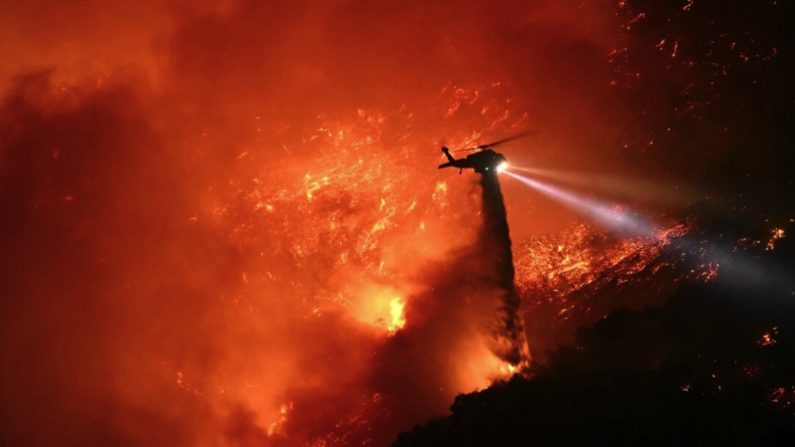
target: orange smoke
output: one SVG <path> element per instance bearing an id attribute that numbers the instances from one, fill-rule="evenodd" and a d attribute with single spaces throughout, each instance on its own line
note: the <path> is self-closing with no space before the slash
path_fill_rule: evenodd
<path id="1" fill-rule="evenodd" d="M 68 4 L 46 1 L 0 6 L 3 51 L 0 155 L 3 265 L 2 408 L 4 444 L 117 445 L 384 445 L 399 431 L 446 411 L 454 396 L 512 375 L 514 366 L 495 357 L 488 329 L 495 312 L 491 291 L 457 285 L 489 266 L 467 256 L 481 223 L 479 188 L 474 178 L 436 171 L 441 143 L 455 147 L 533 127 L 540 135 L 505 152 L 519 166 L 543 158 L 601 166 L 614 154 L 592 152 L 592 141 L 604 141 L 617 117 L 604 112 L 610 79 L 600 68 L 615 39 L 612 15 L 591 3 L 572 8 L 553 1 L 455 4 L 344 2 L 226 2 L 210 5 L 175 2 L 101 3 L 85 0 Z M 560 228 L 573 215 L 521 190 L 505 189 L 513 240 Z"/>

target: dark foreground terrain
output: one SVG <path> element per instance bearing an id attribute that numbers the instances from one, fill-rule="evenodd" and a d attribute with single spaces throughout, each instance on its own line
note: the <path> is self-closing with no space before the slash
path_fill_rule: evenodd
<path id="1" fill-rule="evenodd" d="M 722 262 L 732 264 L 724 276 L 706 283 L 700 278 L 685 279 L 665 306 L 638 311 L 617 310 L 592 328 L 579 330 L 575 347 L 565 348 L 552 355 L 547 366 L 536 366 L 531 379 L 517 377 L 480 392 L 459 396 L 451 407 L 452 415 L 429 422 L 399 436 L 395 446 L 486 445 L 792 445 L 795 440 L 795 299 L 794 272 L 795 246 L 791 238 L 784 238 L 772 249 L 738 250 Z M 675 243 L 671 251 L 684 249 Z M 685 263 L 679 273 L 687 274 Z"/>

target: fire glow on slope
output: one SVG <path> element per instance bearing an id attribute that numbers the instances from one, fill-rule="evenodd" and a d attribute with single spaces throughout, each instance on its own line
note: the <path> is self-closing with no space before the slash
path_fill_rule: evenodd
<path id="1" fill-rule="evenodd" d="M 320 150 L 306 170 L 302 164 L 283 166 L 286 176 L 270 170 L 259 174 L 247 185 L 240 184 L 234 208 L 225 198 L 210 206 L 220 228 L 232 228 L 229 241 L 247 251 L 257 247 L 253 257 L 267 263 L 267 254 L 286 257 L 279 265 L 257 267 L 257 260 L 243 278 L 242 303 L 273 286 L 303 292 L 298 323 L 304 327 L 325 327 L 330 320 L 340 327 L 327 330 L 346 332 L 346 337 L 326 340 L 325 344 L 345 351 L 347 379 L 335 383 L 339 374 L 336 364 L 341 358 L 321 352 L 308 362 L 298 353 L 302 382 L 309 383 L 294 391 L 290 387 L 276 405 L 280 408 L 284 399 L 292 403 L 291 418 L 283 418 L 280 412 L 252 423 L 267 427 L 281 420 L 269 436 L 286 440 L 314 439 L 335 445 L 361 441 L 361 436 L 370 436 L 368 426 L 377 425 L 384 440 L 417 422 L 418 414 L 432 415 L 442 413 L 456 394 L 488 386 L 493 380 L 511 376 L 515 367 L 497 356 L 493 323 L 498 317 L 498 298 L 486 287 L 476 293 L 458 284 L 463 280 L 475 281 L 478 272 L 491 269 L 469 247 L 477 236 L 479 196 L 470 189 L 477 185 L 450 187 L 448 176 L 431 177 L 420 172 L 436 164 L 437 151 L 427 150 L 427 157 L 415 155 L 416 124 L 416 111 L 383 112 L 358 110 L 353 118 L 329 120 L 302 138 L 302 145 L 316 145 Z M 439 94 L 455 102 L 468 95 L 488 105 L 490 112 L 481 114 L 486 130 L 504 125 L 506 113 L 498 88 L 489 87 L 475 94 L 461 88 L 446 89 Z M 317 401 L 336 400 L 328 426 L 312 427 L 308 434 L 300 422 L 322 408 Z M 257 163 L 254 153 L 240 152 L 239 159 Z M 240 397 L 252 409 L 261 405 L 246 395 Z M 462 136 L 460 145 L 479 135 Z M 526 125 L 521 116 L 513 127 Z"/>
<path id="2" fill-rule="evenodd" d="M 581 67 L 600 64 L 612 33 L 603 30 L 599 8 L 560 6 L 559 2 L 510 2 L 497 9 L 487 1 L 464 10 L 451 6 L 406 3 L 397 11 L 373 2 L 335 2 L 296 10 L 292 2 L 238 2 L 217 6 L 149 3 L 3 5 L 6 55 L 20 64 L 1 71 L 7 87 L 1 112 L 3 180 L 3 233 L 3 278 L 11 298 L 3 302 L 4 342 L 4 384 L 12 383 L 2 408 L 11 439 L 19 444 L 116 445 L 323 445 L 384 444 L 398 431 L 447 410 L 454 396 L 511 375 L 515 366 L 495 354 L 492 330 L 494 290 L 470 291 L 459 283 L 485 269 L 468 250 L 477 237 L 481 207 L 476 181 L 435 172 L 441 143 L 457 148 L 537 124 L 573 144 L 603 132 L 600 125 L 571 134 L 572 124 L 604 108 L 602 93 L 581 78 Z M 564 41 L 573 55 L 536 64 Z M 534 214 L 516 206 L 509 218 L 533 225 Z M 517 28 L 518 33 L 494 34 L 484 21 L 499 29 Z"/>
<path id="3" fill-rule="evenodd" d="M 80 393 L 116 396 L 125 405 L 135 404 L 156 414 L 170 407 L 160 395 L 197 410 L 203 437 L 220 437 L 229 444 L 268 443 L 335 445 L 388 442 L 397 433 L 430 416 L 443 413 L 456 394 L 475 390 L 514 373 L 515 365 L 495 355 L 492 327 L 500 294 L 486 288 L 472 290 L 473 281 L 492 267 L 470 250 L 479 228 L 480 195 L 473 176 L 455 184 L 447 177 L 428 175 L 426 167 L 438 165 L 432 137 L 418 123 L 430 121 L 457 128 L 443 119 L 451 104 L 467 96 L 475 108 L 483 129 L 526 128 L 526 119 L 512 112 L 498 86 L 467 90 L 460 87 L 439 92 L 441 107 L 426 112 L 361 110 L 342 118 L 325 119 L 279 146 L 265 141 L 233 148 L 222 168 L 212 159 L 186 162 L 180 152 L 153 159 L 147 155 L 156 134 L 134 111 L 119 115 L 113 107 L 129 93 L 100 89 L 74 104 L 74 91 L 54 98 L 45 110 L 24 95 L 17 98 L 39 121 L 31 129 L 54 126 L 56 130 L 42 137 L 23 127 L 12 136 L 11 148 L 35 149 L 46 168 L 26 164 L 24 157 L 11 161 L 26 183 L 55 186 L 36 191 L 30 202 L 40 208 L 18 205 L 17 215 L 36 223 L 9 232 L 28 242 L 41 232 L 55 234 L 52 222 L 65 229 L 63 257 L 35 261 L 56 271 L 74 266 L 69 278 L 100 268 L 113 282 L 90 283 L 89 293 L 65 279 L 57 296 L 71 296 L 62 312 L 86 312 L 94 325 L 126 315 L 108 339 L 112 382 L 74 386 Z M 97 148 L 115 147 L 118 132 L 139 136 L 129 143 L 132 162 L 101 159 L 76 136 L 90 135 Z M 124 421 L 124 435 L 139 440 L 147 420 Z M 275 151 L 298 151 L 295 162 L 269 166 Z M 79 123 L 74 130 L 60 130 L 56 124 L 65 118 Z M 108 228 L 110 235 L 86 238 L 92 228 Z M 98 297 L 85 306 L 71 306 L 79 296 Z M 48 99 L 48 89 L 29 84 L 28 90 Z M 196 143 L 205 151 L 214 136 L 198 136 Z M 480 135 L 469 134 L 458 137 L 459 147 Z M 303 151 L 313 152 L 310 165 L 299 161 Z M 91 253 L 75 264 L 70 253 Z M 95 123 L 96 110 L 102 111 L 107 122 Z M 138 182 L 138 173 L 157 173 Z"/>

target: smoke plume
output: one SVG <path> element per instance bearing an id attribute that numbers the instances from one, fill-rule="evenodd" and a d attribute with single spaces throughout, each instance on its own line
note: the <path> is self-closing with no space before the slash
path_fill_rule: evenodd
<path id="1" fill-rule="evenodd" d="M 675 43 L 673 35 L 656 32 L 627 37 L 619 23 L 639 15 L 634 2 L 525 0 L 459 2 L 327 0 L 314 2 L 233 0 L 217 3 L 170 1 L 44 1 L 0 3 L 1 100 L 0 111 L 0 366 L 0 445 L 127 446 L 384 445 L 399 431 L 446 410 L 457 394 L 483 388 L 526 359 L 513 282 L 510 239 L 501 192 L 506 194 L 513 240 L 561 231 L 580 216 L 520 187 L 484 177 L 481 192 L 468 178 L 437 171 L 440 143 L 454 148 L 492 140 L 532 126 L 539 134 L 505 149 L 512 164 L 639 176 L 672 181 L 682 165 L 701 154 L 688 174 L 724 171 L 708 164 L 722 153 L 704 150 L 713 133 L 691 142 L 667 110 L 689 110 L 687 95 L 671 108 L 648 100 L 632 86 L 653 86 Z M 728 123 L 708 122 L 726 140 L 744 121 L 768 117 L 750 112 Z M 663 62 L 622 58 L 626 46 L 647 49 Z M 652 124 L 677 140 L 647 135 Z M 534 332 L 553 347 L 558 333 L 540 333 Z M 695 49 L 682 37 L 678 55 Z M 654 47 L 665 36 L 665 55 Z M 674 59 L 686 69 L 692 57 Z"/>

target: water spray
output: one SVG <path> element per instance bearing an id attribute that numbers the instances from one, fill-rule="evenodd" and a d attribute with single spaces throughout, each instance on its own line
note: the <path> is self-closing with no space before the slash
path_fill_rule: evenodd
<path id="1" fill-rule="evenodd" d="M 494 289 L 500 293 L 500 318 L 493 331 L 495 345 L 491 347 L 499 357 L 513 367 L 522 370 L 528 366 L 530 357 L 520 312 L 521 299 L 514 285 L 515 274 L 512 251 L 512 246 L 503 196 L 500 188 L 498 175 L 493 171 L 482 175 L 480 181 L 483 194 L 483 225 L 479 239 L 483 245 L 480 256 L 487 260 L 494 273 Z M 497 165 L 495 171 L 504 173 L 507 163 L 503 162 Z"/>

